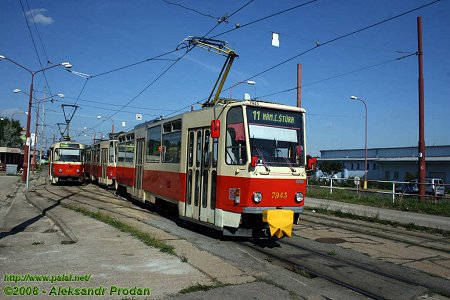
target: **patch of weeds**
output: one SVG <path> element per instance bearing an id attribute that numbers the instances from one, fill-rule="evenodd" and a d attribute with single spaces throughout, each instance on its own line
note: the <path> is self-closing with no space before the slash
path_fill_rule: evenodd
<path id="1" fill-rule="evenodd" d="M 186 256 L 183 255 L 179 256 L 179 257 L 181 261 L 182 262 L 187 263 L 188 262 L 188 258 Z"/>
<path id="2" fill-rule="evenodd" d="M 290 271 L 300 275 L 306 278 L 311 279 L 316 278 L 317 276 L 311 273 L 305 269 L 294 265 L 293 267 L 287 268 Z"/>
<path id="3" fill-rule="evenodd" d="M 45 243 L 42 241 L 34 241 L 33 240 L 32 245 L 40 245 Z"/>
<path id="4" fill-rule="evenodd" d="M 283 290 L 285 289 L 284 287 L 272 280 L 267 278 L 258 276 L 253 276 L 259 281 L 264 282 L 270 285 L 276 286 L 277 287 Z"/>
<path id="5" fill-rule="evenodd" d="M 289 295 L 290 299 L 295 300 L 299 300 L 303 298 L 295 292 L 293 291 L 289 291 Z"/>
<path id="6" fill-rule="evenodd" d="M 408 224 L 404 226 L 407 230 L 420 230 L 421 226 L 419 226 L 415 224 L 412 222 L 408 223 Z"/>
<path id="7" fill-rule="evenodd" d="M 333 249 L 334 250 L 330 250 L 328 253 L 328 255 L 332 256 L 336 256 L 336 251 Z"/>
<path id="8" fill-rule="evenodd" d="M 228 286 L 230 284 L 224 284 L 216 280 L 215 280 L 213 284 L 211 285 L 204 285 L 199 283 L 191 285 L 188 287 L 183 289 L 178 293 L 181 294 L 186 294 L 201 291 L 206 291 L 217 288 Z"/>
<path id="9" fill-rule="evenodd" d="M 163 242 L 157 239 L 151 235 L 136 228 L 107 215 L 103 214 L 99 211 L 95 212 L 90 211 L 86 209 L 72 205 L 63 204 L 62 206 L 73 210 L 81 213 L 88 216 L 112 226 L 118 229 L 123 232 L 127 233 L 143 242 L 145 245 L 153 247 L 158 249 L 162 252 L 167 253 L 172 255 L 176 255 L 175 252 L 174 247 Z"/>

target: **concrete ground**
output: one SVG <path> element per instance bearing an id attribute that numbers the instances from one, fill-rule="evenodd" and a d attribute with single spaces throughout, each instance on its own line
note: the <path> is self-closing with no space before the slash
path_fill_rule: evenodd
<path id="1" fill-rule="evenodd" d="M 180 257 L 161 253 L 124 233 L 99 221 L 41 199 L 33 192 L 28 193 L 28 199 L 17 177 L 0 176 L 0 277 L 0 299 L 5 298 L 5 286 L 35 286 L 39 288 L 39 298 L 46 299 L 52 290 L 62 292 L 69 287 L 105 289 L 103 298 L 129 299 L 164 298 L 187 299 L 291 299 L 296 296 L 268 282 L 261 282 L 208 252 L 199 249 L 186 240 L 176 238 L 164 231 L 137 221 L 132 225 L 148 232 L 176 247 Z M 40 282 L 27 282 L 17 283 L 5 281 L 5 274 L 58 275 L 62 274 L 83 275 L 90 274 L 89 281 L 44 283 Z M 151 289 L 151 295 L 143 297 L 128 295 L 108 294 L 113 287 Z M 339 202 L 316 199 L 308 199 L 307 206 L 313 205 L 344 210 Z M 366 215 L 374 214 L 383 219 L 385 211 L 378 208 L 376 212 L 365 210 L 370 208 L 349 205 L 349 212 Z M 181 290 L 188 288 L 201 290 L 201 286 L 217 286 L 210 290 L 179 294 Z M 397 212 L 409 221 L 421 225 L 413 218 L 419 214 Z M 432 222 L 434 216 L 429 216 L 424 224 L 441 229 L 441 223 L 436 224 Z M 46 182 L 41 177 L 31 183 L 32 188 Z M 41 209 L 31 206 L 30 201 L 37 205 Z M 44 216 L 43 211 L 52 218 Z"/>
<path id="2" fill-rule="evenodd" d="M 162 253 L 157 249 L 145 245 L 140 241 L 112 227 L 94 219 L 38 198 L 32 190 L 45 182 L 44 178 L 36 178 L 30 185 L 31 191 L 27 194 L 17 178 L 0 176 L 0 217 L 0 277 L 0 300 L 6 297 L 6 291 L 13 291 L 21 286 L 38 288 L 37 299 L 47 299 L 56 295 L 62 296 L 66 293 L 72 293 L 78 288 L 92 289 L 107 299 L 159 299 L 163 298 L 188 299 L 234 299 L 238 298 L 269 299 L 292 299 L 291 295 L 286 291 L 269 283 L 260 282 L 219 258 L 169 234 L 140 222 L 134 222 L 133 226 L 150 233 L 174 246 L 181 257 Z M 89 281 L 58 281 L 52 282 L 32 281 L 20 282 L 7 281 L 6 277 L 13 275 L 29 276 L 27 274 L 49 276 L 70 275 L 88 277 Z M 110 294 L 117 287 L 132 292 L 133 288 L 150 289 L 150 295 L 140 297 L 136 295 L 115 292 Z M 180 295 L 183 289 L 190 291 L 201 290 Z M 207 291 L 201 291 L 203 287 L 216 287 Z M 77 299 L 91 298 L 76 296 Z"/>
<path id="3" fill-rule="evenodd" d="M 40 290 L 39 298 L 46 299 L 51 291 L 53 286 L 89 288 L 105 287 L 107 298 L 111 298 L 108 293 L 112 286 L 127 288 L 151 288 L 151 294 L 149 298 L 160 298 L 176 294 L 182 289 L 197 284 L 209 285 L 214 284 L 210 278 L 189 264 L 182 262 L 178 257 L 160 252 L 156 249 L 147 246 L 138 240 L 110 226 L 91 218 L 65 208 L 56 207 L 51 210 L 69 225 L 73 233 L 78 238 L 78 242 L 72 243 L 48 217 L 42 215 L 41 211 L 30 205 L 25 198 L 25 194 L 20 192 L 9 202 L 3 193 L 0 199 L 2 213 L 8 212 L 0 221 L 0 267 L 2 280 L 0 286 L 0 299 L 5 296 L 4 287 L 9 286 L 38 286 Z M 90 280 L 86 282 L 56 282 L 52 283 L 30 282 L 15 283 L 5 281 L 5 274 L 59 275 L 64 274 L 81 275 L 90 274 Z M 0 181 L 8 185 L 13 184 L 2 175 Z M 124 295 L 120 296 L 115 294 L 112 297 L 122 299 Z"/>

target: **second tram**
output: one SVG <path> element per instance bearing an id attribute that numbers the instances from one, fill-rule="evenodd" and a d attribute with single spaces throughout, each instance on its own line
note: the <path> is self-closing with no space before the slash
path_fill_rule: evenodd
<path id="1" fill-rule="evenodd" d="M 111 186 L 115 186 L 116 182 L 116 175 L 117 153 L 117 141 L 113 136 L 111 139 L 107 140 L 98 141 L 92 145 L 87 149 L 86 172 L 86 178 L 96 182 L 101 185 Z"/>
<path id="2" fill-rule="evenodd" d="M 49 161 L 49 178 L 52 184 L 57 184 L 63 182 L 77 182 L 81 183 L 84 181 L 85 155 L 85 145 L 74 141 L 55 142 L 50 148 Z"/>

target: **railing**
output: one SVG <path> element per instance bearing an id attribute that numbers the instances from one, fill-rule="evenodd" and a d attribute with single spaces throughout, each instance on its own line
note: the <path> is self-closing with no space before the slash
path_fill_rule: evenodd
<path id="1" fill-rule="evenodd" d="M 334 190 L 343 190 L 355 193 L 359 196 L 360 195 L 375 194 L 386 197 L 391 197 L 393 204 L 396 199 L 401 199 L 404 197 L 418 197 L 418 189 L 419 183 L 415 183 L 400 181 L 374 180 L 367 180 L 367 189 L 363 189 L 363 185 L 364 181 L 361 179 L 350 178 L 346 179 L 342 178 L 318 177 L 308 177 L 308 188 L 316 188 L 330 191 L 328 192 L 332 195 Z M 443 199 L 450 200 L 450 184 L 437 184 L 425 183 L 426 197 L 436 200 Z"/>

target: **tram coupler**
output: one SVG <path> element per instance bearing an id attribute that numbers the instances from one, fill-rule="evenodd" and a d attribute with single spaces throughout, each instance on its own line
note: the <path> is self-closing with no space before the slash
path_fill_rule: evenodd
<path id="1" fill-rule="evenodd" d="M 292 210 L 275 209 L 271 210 L 264 210 L 262 217 L 263 221 L 267 224 L 270 231 L 270 236 L 275 236 L 279 238 L 286 236 L 291 237 L 292 233 L 292 228 L 294 220 L 294 213 Z"/>

